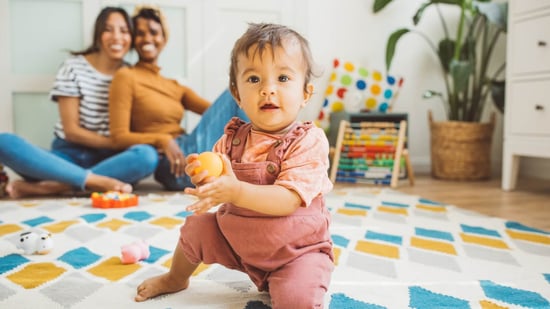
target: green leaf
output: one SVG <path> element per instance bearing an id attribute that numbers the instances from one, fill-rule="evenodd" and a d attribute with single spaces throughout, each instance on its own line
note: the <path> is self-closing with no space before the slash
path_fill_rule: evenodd
<path id="1" fill-rule="evenodd" d="M 469 79 L 473 69 L 472 63 L 469 61 L 460 61 L 452 60 L 450 64 L 450 73 L 452 77 L 454 82 L 455 92 L 456 93 L 466 90 L 468 85 Z"/>
<path id="2" fill-rule="evenodd" d="M 393 1 L 391 0 L 375 0 L 373 4 L 373 12 L 376 13 L 380 11 L 390 3 Z"/>
<path id="3" fill-rule="evenodd" d="M 416 25 L 419 23 L 422 16 L 427 7 L 434 4 L 445 4 L 461 6 L 461 5 L 464 0 L 431 0 L 427 2 L 422 4 L 421 5 L 413 17 L 413 24 Z"/>
<path id="4" fill-rule="evenodd" d="M 447 4 L 456 5 L 461 6 L 462 4 L 465 0 L 432 0 L 432 2 L 436 3 Z M 492 0 L 487 0 L 490 1 Z"/>
<path id="5" fill-rule="evenodd" d="M 388 39 L 386 49 L 386 70 L 389 71 L 395 52 L 397 43 L 402 36 L 410 32 L 410 29 L 404 28 L 396 30 L 392 33 Z"/>
<path id="6" fill-rule="evenodd" d="M 504 113 L 505 95 L 505 81 L 503 80 L 501 81 L 493 80 L 490 85 L 491 92 L 491 96 L 494 103 L 498 110 L 502 113 Z"/>
<path id="7" fill-rule="evenodd" d="M 439 42 L 438 49 L 438 55 L 441 62 L 444 68 L 445 72 L 449 72 L 450 70 L 450 63 L 453 58 L 454 51 L 455 47 L 455 41 L 453 40 L 447 39 L 443 39 Z"/>
<path id="8" fill-rule="evenodd" d="M 413 17 L 413 24 L 416 26 L 419 22 L 426 8 L 434 2 L 430 1 L 422 4 L 421 5 Z"/>
<path id="9" fill-rule="evenodd" d="M 466 37 L 465 41 L 464 41 L 460 51 L 460 59 L 462 60 L 466 60 L 475 61 L 474 57 L 476 57 L 476 42 L 474 38 L 470 36 Z"/>

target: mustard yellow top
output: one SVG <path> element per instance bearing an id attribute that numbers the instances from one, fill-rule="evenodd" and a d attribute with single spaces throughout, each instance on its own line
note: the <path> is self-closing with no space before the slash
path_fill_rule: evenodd
<path id="1" fill-rule="evenodd" d="M 137 144 L 149 144 L 161 149 L 165 148 L 171 140 L 184 132 L 180 125 L 185 109 L 201 114 L 210 106 L 210 102 L 201 97 L 188 87 L 181 85 L 176 81 L 159 75 L 160 67 L 150 63 L 138 62 L 134 67 L 126 67 L 119 69 L 113 78 L 110 89 L 109 100 L 110 134 L 117 148 L 125 148 Z"/>

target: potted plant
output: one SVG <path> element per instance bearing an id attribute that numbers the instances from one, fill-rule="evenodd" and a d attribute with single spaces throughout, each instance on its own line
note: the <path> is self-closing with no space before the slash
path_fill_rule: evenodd
<path id="1" fill-rule="evenodd" d="M 503 1 L 498 2 L 465 0 L 430 0 L 422 4 L 413 16 L 413 26 L 417 25 L 425 14 L 428 7 L 434 5 L 445 34 L 438 42 L 414 27 L 397 29 L 389 36 L 386 47 L 386 70 L 390 69 L 394 57 L 397 51 L 398 43 L 404 35 L 417 34 L 427 42 L 429 47 L 438 58 L 445 87 L 445 91 L 429 90 L 425 91 L 423 97 L 428 98 L 439 97 L 446 111 L 447 121 L 434 122 L 430 111 L 429 115 L 431 134 L 432 175 L 437 178 L 467 180 L 486 179 L 490 177 L 490 162 L 491 142 L 494 125 L 494 114 L 490 123 L 480 123 L 482 116 L 490 95 L 498 109 L 502 112 L 504 107 L 503 81 L 497 80 L 504 70 L 506 62 L 502 61 L 494 72 L 489 72 L 489 66 L 494 59 L 493 54 L 500 37 L 506 33 L 507 11 L 507 3 Z M 455 35 L 451 36 L 446 18 L 441 11 L 440 5 L 450 5 L 456 7 L 458 16 Z M 373 13 L 379 12 L 395 0 L 374 0 Z"/>

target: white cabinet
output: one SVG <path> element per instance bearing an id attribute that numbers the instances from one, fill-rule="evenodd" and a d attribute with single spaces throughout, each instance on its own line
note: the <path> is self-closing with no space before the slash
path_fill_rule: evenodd
<path id="1" fill-rule="evenodd" d="M 511 190 L 515 188 L 520 165 L 520 157 L 537 157 L 550 158 L 550 97 L 548 93 L 550 89 L 550 30 L 550 1 L 544 0 L 510 0 L 509 5 L 507 53 L 506 96 L 505 110 L 502 189 Z"/>

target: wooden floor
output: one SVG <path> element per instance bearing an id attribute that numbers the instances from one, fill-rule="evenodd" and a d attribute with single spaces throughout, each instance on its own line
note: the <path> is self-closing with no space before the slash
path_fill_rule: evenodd
<path id="1" fill-rule="evenodd" d="M 516 221 L 532 227 L 550 232 L 550 180 L 525 179 L 519 178 L 516 190 L 506 192 L 501 189 L 500 177 L 488 181 L 462 182 L 433 179 L 430 175 L 415 175 L 415 186 L 410 186 L 408 182 L 402 180 L 396 190 L 405 193 L 417 195 L 435 201 L 454 205 L 458 207 L 478 212 L 487 215 Z"/>

